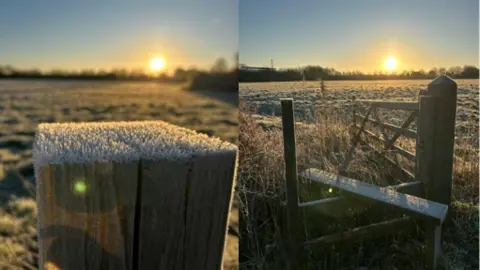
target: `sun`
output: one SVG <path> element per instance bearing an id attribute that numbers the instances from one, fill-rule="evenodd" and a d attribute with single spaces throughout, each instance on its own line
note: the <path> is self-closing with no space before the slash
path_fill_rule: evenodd
<path id="1" fill-rule="evenodd" d="M 395 70 L 398 64 L 397 60 L 395 59 L 397 58 L 392 57 L 388 57 L 384 64 L 384 68 L 388 71 L 391 71 Z"/>
<path id="2" fill-rule="evenodd" d="M 166 63 L 164 59 L 161 57 L 155 57 L 151 59 L 150 63 L 150 67 L 152 71 L 159 71 L 165 68 Z"/>

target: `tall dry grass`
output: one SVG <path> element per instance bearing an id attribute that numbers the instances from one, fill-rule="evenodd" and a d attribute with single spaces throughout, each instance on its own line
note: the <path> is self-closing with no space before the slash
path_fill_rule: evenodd
<path id="1" fill-rule="evenodd" d="M 282 237 L 285 225 L 284 204 L 284 175 L 283 142 L 281 124 L 271 128 L 265 128 L 258 125 L 253 115 L 254 109 L 241 100 L 239 119 L 240 166 L 239 170 L 238 195 L 240 199 L 240 269 L 285 269 L 285 259 L 287 255 L 283 248 Z M 457 140 L 455 147 L 455 158 L 453 178 L 453 188 L 452 221 L 447 223 L 443 232 L 443 254 L 441 260 L 446 269 L 478 269 L 478 230 L 479 226 L 478 209 L 478 142 Z M 303 260 L 308 269 L 356 269 L 360 267 L 371 269 L 422 269 L 425 258 L 425 246 L 420 225 L 413 234 L 400 234 L 360 243 L 349 243 L 338 248 L 319 251 L 311 249 L 305 251 Z M 328 111 L 316 112 L 317 121 L 313 125 L 296 124 L 297 163 L 299 171 L 313 167 L 332 172 L 336 172 L 351 144 L 352 135 L 351 128 L 348 124 L 350 112 Z M 401 175 L 396 167 L 392 166 L 367 149 L 359 146 L 348 168 L 348 176 L 379 185 L 394 184 L 402 181 Z M 309 238 L 371 223 L 371 214 L 378 219 L 384 219 L 396 213 L 388 213 L 381 209 L 371 209 L 369 214 L 361 214 L 351 218 L 334 219 L 326 216 L 310 215 L 303 225 L 305 236 Z M 413 140 L 399 139 L 398 144 L 412 151 L 416 147 Z M 403 159 L 398 159 L 401 166 L 413 171 L 414 165 Z M 310 199 L 319 194 L 310 194 L 301 188 L 303 199 Z M 326 191 L 322 190 L 322 196 L 335 196 L 338 191 L 333 190 Z M 303 183 L 302 187 L 308 187 L 308 183 Z"/>

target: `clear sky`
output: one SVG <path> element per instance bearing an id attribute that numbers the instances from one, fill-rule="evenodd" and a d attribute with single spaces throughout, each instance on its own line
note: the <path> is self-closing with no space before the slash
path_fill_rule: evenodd
<path id="1" fill-rule="evenodd" d="M 358 70 L 366 72 L 383 69 L 385 59 L 389 56 L 395 57 L 398 63 L 397 70 L 422 69 L 428 70 L 433 67 L 447 67 L 468 64 L 478 66 L 479 60 L 479 0 L 300 0 L 241 0 L 239 8 L 239 48 L 240 62 L 252 66 L 270 66 L 270 59 L 273 58 L 275 67 L 297 67 L 307 65 L 317 65 L 326 66 L 340 70 Z"/>
<path id="2" fill-rule="evenodd" d="M 72 70 L 87 68 L 98 68 L 109 69 L 113 67 L 136 68 L 148 69 L 150 59 L 154 56 L 164 57 L 170 70 L 180 65 L 186 68 L 193 66 L 209 69 L 217 57 L 225 57 L 232 65 L 235 53 L 238 49 L 238 0 L 139 0 L 81 0 L 77 1 L 47 0 L 36 1 L 16 0 L 0 1 L 0 65 L 11 65 L 20 69 L 35 68 L 46 70 L 56 68 Z"/>

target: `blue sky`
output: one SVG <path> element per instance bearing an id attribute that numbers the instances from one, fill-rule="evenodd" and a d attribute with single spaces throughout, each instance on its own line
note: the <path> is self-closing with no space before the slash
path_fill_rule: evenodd
<path id="1" fill-rule="evenodd" d="M 399 70 L 418 69 L 428 69 L 435 66 L 452 66 L 470 64 L 478 66 L 479 60 L 479 0 L 423 0 L 419 1 L 409 0 L 299 0 L 241 0 L 239 8 L 239 45 L 240 63 L 256 66 L 269 66 L 272 57 L 275 67 L 297 67 L 311 64 L 331 67 L 340 70 L 360 70 L 366 72 L 381 70 L 386 57 L 391 56 L 397 58 Z"/>
<path id="2" fill-rule="evenodd" d="M 181 0 L 177 1 L 163 0 L 107 0 L 95 1 L 91 0 L 73 1 L 48 0 L 36 1 L 15 0 L 0 2 L 0 65 L 11 65 L 18 68 L 36 68 L 47 70 L 55 68 L 68 69 L 125 67 L 129 69 L 138 68 L 148 68 L 149 60 L 154 56 L 161 56 L 165 58 L 168 67 L 173 70 L 176 66 L 209 68 L 217 57 L 225 57 L 232 65 L 235 52 L 238 51 L 238 0 Z"/>

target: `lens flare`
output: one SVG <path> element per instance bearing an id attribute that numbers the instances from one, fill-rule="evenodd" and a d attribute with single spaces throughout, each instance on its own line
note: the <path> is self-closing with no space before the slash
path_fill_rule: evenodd
<path id="1" fill-rule="evenodd" d="M 79 194 L 85 194 L 87 190 L 87 185 L 83 179 L 81 180 L 76 180 L 74 184 L 74 191 Z"/>

